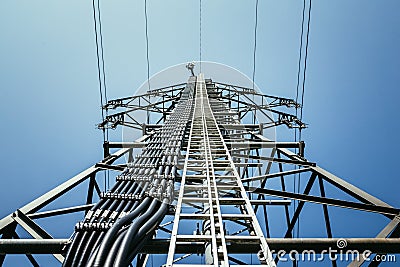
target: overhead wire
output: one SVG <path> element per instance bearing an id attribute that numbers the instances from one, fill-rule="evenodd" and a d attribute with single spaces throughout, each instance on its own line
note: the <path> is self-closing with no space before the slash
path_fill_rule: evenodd
<path id="1" fill-rule="evenodd" d="M 104 52 L 103 43 L 102 24 L 101 15 L 100 0 L 97 0 L 98 19 L 99 25 L 99 29 L 100 45 L 102 68 L 103 79 L 104 95 L 105 103 L 109 102 L 108 101 L 107 94 L 107 89 L 106 76 L 105 67 Z M 106 128 L 107 138 L 108 140 L 108 128 Z M 106 115 L 108 114 L 108 110 L 106 108 Z"/>
<path id="2" fill-rule="evenodd" d="M 100 7 L 99 0 L 97 0 L 97 15 L 96 12 L 96 4 L 95 0 L 93 0 L 92 3 L 93 17 L 96 48 L 97 69 L 98 75 L 99 91 L 100 95 L 101 113 L 102 119 L 104 122 L 105 118 L 104 112 L 103 105 L 104 107 L 103 94 L 104 93 L 105 104 L 107 103 L 106 82 L 105 73 L 105 69 L 103 43 L 101 24 L 100 12 Z M 108 140 L 108 130 L 106 127 L 102 129 L 103 135 L 103 144 Z M 109 184 L 109 181 L 107 177 L 109 175 L 105 170 L 104 175 L 104 188 L 107 189 L 107 184 Z M 108 113 L 106 110 L 106 117 Z M 102 91 L 104 87 L 104 92 Z"/>
<path id="3" fill-rule="evenodd" d="M 124 264 L 133 259 L 142 243 L 151 236 L 155 226 L 159 224 L 167 211 L 168 204 L 171 200 L 173 186 L 163 177 L 170 176 L 174 179 L 177 172 L 176 166 L 169 166 L 177 161 L 177 155 L 172 157 L 172 152 L 179 154 L 182 143 L 170 140 L 172 136 L 183 136 L 187 129 L 187 122 L 193 112 L 191 88 L 186 88 L 181 100 L 185 102 L 175 108 L 176 113 L 170 117 L 160 134 L 156 134 L 153 141 L 142 151 L 144 157 L 135 159 L 135 164 L 148 164 L 159 166 L 157 178 L 153 179 L 154 185 L 159 183 L 160 187 L 155 188 L 150 181 L 142 181 L 138 184 L 134 181 L 117 180 L 116 184 L 109 191 L 114 194 L 133 194 L 139 198 L 132 200 L 112 200 L 106 197 L 100 197 L 100 201 L 90 210 L 82 223 L 76 226 L 76 232 L 73 244 L 68 252 L 63 266 L 81 266 L 88 262 L 89 266 L 96 265 L 97 256 L 104 257 L 111 256 L 111 262 L 120 260 Z M 132 211 L 141 212 L 137 208 L 143 199 L 145 192 L 149 193 L 153 202 L 157 204 L 157 210 L 152 210 L 150 219 L 141 224 L 116 229 L 116 234 L 120 236 L 120 241 L 130 241 L 123 236 L 130 231 L 126 231 L 132 227 L 130 232 L 135 242 L 130 242 L 129 250 L 124 250 L 123 257 L 115 258 L 116 253 L 100 253 L 100 246 L 107 238 L 104 233 L 98 229 L 86 229 L 86 225 L 96 223 L 112 223 L 115 218 L 124 213 L 130 213 L 122 218 L 134 219 Z M 105 87 L 105 67 L 103 51 L 101 51 L 102 39 L 99 34 L 100 20 L 99 0 L 97 0 L 98 7 L 96 11 L 96 1 L 92 2 L 96 44 L 97 65 L 102 116 L 104 122 L 103 100 L 107 98 Z M 134 167 L 129 173 L 136 178 L 136 175 L 152 177 L 157 169 L 139 168 Z M 164 199 L 160 202 L 155 195 L 162 187 Z M 162 157 L 162 162 L 152 154 L 166 150 Z M 174 146 L 165 147 L 159 145 L 158 141 L 166 144 L 167 139 Z M 113 243 L 106 242 L 106 246 L 111 245 L 119 250 Z M 103 140 L 105 143 L 105 133 L 103 129 Z M 149 60 L 148 62 L 148 79 L 149 75 Z M 147 21 L 146 23 L 146 36 L 147 34 Z M 174 125 L 178 122 L 178 128 Z M 103 81 L 101 78 L 103 70 Z M 169 196 L 164 196 L 163 192 Z M 96 249 L 91 250 L 92 246 Z M 148 49 L 148 36 L 147 42 Z"/>
<path id="4" fill-rule="evenodd" d="M 308 18 L 307 27 L 306 43 L 305 56 L 304 67 L 303 78 L 302 95 L 301 100 L 300 115 L 300 119 L 302 122 L 303 116 L 304 101 L 305 91 L 306 74 L 307 68 L 308 48 L 309 42 L 310 23 L 311 17 L 311 12 L 312 0 L 309 0 Z M 300 127 L 299 132 L 299 140 L 303 139 L 302 138 L 301 134 L 302 132 Z M 300 229 L 300 222 L 299 220 L 298 228 L 297 232 L 299 233 Z"/>
<path id="5" fill-rule="evenodd" d="M 107 90 L 106 76 L 105 67 L 104 52 L 103 43 L 102 24 L 101 15 L 100 0 L 97 0 L 98 21 L 99 25 L 100 48 L 101 56 L 103 83 L 105 104 L 108 103 Z M 105 171 L 105 172 L 107 184 L 105 187 L 110 189 L 110 174 L 109 170 Z M 106 135 L 106 141 L 110 140 L 109 139 L 109 129 L 105 127 Z M 108 109 L 105 109 L 105 113 L 107 117 L 108 115 Z"/>
<path id="6" fill-rule="evenodd" d="M 309 0 L 308 11 L 307 23 L 306 38 L 305 48 L 304 63 L 303 70 L 302 85 L 301 92 L 300 115 L 300 121 L 304 120 L 303 119 L 303 114 L 304 102 L 305 90 L 306 78 L 307 68 L 308 50 L 309 42 L 310 24 L 311 18 L 312 0 Z M 300 51 L 297 81 L 296 92 L 296 103 L 298 103 L 299 94 L 300 68 L 300 64 L 302 57 L 304 31 L 305 13 L 306 1 L 304 0 L 303 3 L 303 10 L 301 38 L 300 45 Z M 298 174 L 297 185 L 297 193 L 301 192 L 300 191 L 300 174 Z M 297 226 L 297 237 L 299 236 L 300 228 L 300 218 L 299 216 Z M 303 128 L 299 127 L 299 131 L 298 140 L 301 141 L 302 139 L 302 129 Z M 295 142 L 297 142 L 297 134 L 295 129 Z M 298 115 L 298 108 L 296 108 L 296 118 Z"/>
<path id="7" fill-rule="evenodd" d="M 144 7 L 145 25 L 145 32 L 146 48 L 146 52 L 147 70 L 147 79 L 148 89 L 150 92 L 150 71 L 149 54 L 149 46 L 148 29 L 148 22 L 147 5 L 147 0 L 144 0 Z"/>
<path id="8" fill-rule="evenodd" d="M 199 0 L 199 60 L 200 74 L 202 71 L 202 0 Z"/>
<path id="9" fill-rule="evenodd" d="M 258 0 L 256 0 L 255 7 L 255 16 L 254 33 L 254 39 L 253 56 L 253 68 L 252 79 L 252 83 L 253 89 L 252 87 L 253 91 L 255 87 L 255 82 L 256 64 L 256 57 L 257 39 L 257 35 L 258 17 Z"/>
<path id="10" fill-rule="evenodd" d="M 107 94 L 106 79 L 102 31 L 101 20 L 100 1 L 97 0 L 97 9 L 99 25 L 99 29 L 97 29 L 97 22 L 96 15 L 95 0 L 93 0 L 93 7 L 94 29 L 96 37 L 96 48 L 98 76 L 100 96 L 100 100 L 102 107 L 102 117 L 104 122 L 103 97 L 103 88 L 104 90 L 104 98 L 107 104 Z M 311 11 L 311 0 L 310 0 L 308 21 L 305 57 L 304 64 L 300 112 L 300 120 L 303 116 L 303 110 L 305 86 L 306 70 L 308 51 L 309 35 Z M 252 77 L 253 85 L 253 91 L 255 87 L 256 61 L 257 37 L 258 11 L 258 0 L 256 0 L 255 11 L 254 39 L 253 58 L 253 73 Z M 147 0 L 144 0 L 145 23 L 146 45 L 147 74 L 148 88 L 150 91 L 150 73 L 149 50 L 148 26 L 147 5 Z M 304 0 L 303 13 L 302 29 L 300 49 L 299 67 L 296 90 L 296 101 L 298 103 L 300 82 L 300 67 L 302 55 L 303 39 L 305 8 L 305 0 Z M 202 1 L 199 0 L 200 15 L 199 28 L 200 26 L 199 39 L 199 43 L 200 71 L 201 73 L 202 47 Z M 103 141 L 106 142 L 106 134 L 103 128 Z M 301 141 L 301 129 L 299 129 L 299 137 Z M 107 130 L 107 140 L 108 138 L 108 128 Z M 296 117 L 297 115 L 297 107 L 296 109 Z M 103 80 L 100 78 L 103 77 Z"/>
<path id="11" fill-rule="evenodd" d="M 297 75 L 296 94 L 296 103 L 298 103 L 299 93 L 300 78 L 301 68 L 301 64 L 303 45 L 304 28 L 305 12 L 306 0 L 303 0 L 302 17 L 301 29 L 300 40 L 300 47 L 299 52 L 298 69 Z M 295 143 L 297 140 L 297 130 L 295 130 Z M 296 105 L 296 118 L 298 115 L 298 108 Z"/>
<path id="12" fill-rule="evenodd" d="M 304 28 L 305 14 L 306 0 L 303 0 L 302 17 L 301 27 L 300 42 L 299 56 L 298 65 L 297 77 L 296 92 L 296 98 L 295 102 L 298 103 L 299 95 L 300 78 L 301 68 L 302 57 L 303 45 Z M 299 193 L 300 183 L 300 174 L 294 175 L 293 183 L 293 187 L 295 192 Z M 295 128 L 294 135 L 294 141 L 297 142 L 297 128 Z M 298 202 L 294 201 L 293 209 L 293 213 L 295 212 Z M 296 117 L 298 116 L 298 107 L 296 104 Z M 296 186 L 296 176 L 297 176 L 297 189 Z M 297 230 L 297 237 L 298 235 L 299 234 Z M 297 148 L 296 151 L 297 153 Z"/>
<path id="13" fill-rule="evenodd" d="M 311 14 L 312 0 L 309 0 L 308 19 L 307 25 L 306 44 L 305 53 L 304 68 L 303 75 L 302 94 L 301 100 L 300 115 L 300 120 L 302 120 L 303 116 L 304 97 L 305 93 L 305 88 L 306 76 L 307 66 L 308 52 L 309 40 L 310 26 Z M 300 127 L 299 136 L 300 141 L 301 139 L 301 129 Z"/>
<path id="14" fill-rule="evenodd" d="M 151 88 L 150 83 L 150 70 L 149 51 L 149 47 L 148 28 L 148 23 L 147 4 L 147 0 L 144 0 L 144 8 L 145 26 L 145 31 L 146 49 L 146 53 L 147 71 L 147 80 L 148 90 L 149 92 Z M 150 116 L 148 108 L 146 110 L 146 123 L 149 124 L 150 122 Z M 148 96 L 148 100 L 150 103 L 150 96 Z"/>
<path id="15" fill-rule="evenodd" d="M 253 63 L 252 82 L 252 86 L 253 92 L 255 89 L 255 84 L 256 64 L 256 56 L 257 40 L 257 36 L 258 16 L 258 0 L 256 0 L 255 5 L 255 14 L 254 33 L 254 37 L 253 56 Z M 252 122 L 254 125 L 256 121 L 256 112 L 254 108 Z M 254 168 L 251 168 L 251 175 L 254 176 Z M 254 152 L 252 150 L 251 152 L 250 152 L 253 157 Z M 254 93 L 253 95 L 253 103 L 254 101 Z"/>
<path id="16" fill-rule="evenodd" d="M 103 94 L 101 74 L 100 60 L 99 49 L 98 30 L 97 29 L 97 20 L 96 9 L 95 0 L 93 0 L 92 3 L 93 16 L 94 26 L 95 37 L 96 49 L 97 66 L 98 74 L 98 78 L 100 97 L 101 109 L 101 113 L 102 119 L 104 122 L 105 116 L 104 118 L 103 101 Z M 106 135 L 104 127 L 103 129 L 103 142 L 107 141 L 106 140 Z"/>

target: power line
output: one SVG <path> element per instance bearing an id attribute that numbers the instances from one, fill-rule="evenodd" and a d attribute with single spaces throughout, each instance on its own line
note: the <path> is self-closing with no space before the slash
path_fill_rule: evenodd
<path id="1" fill-rule="evenodd" d="M 304 27 L 305 12 L 306 0 L 303 0 L 302 20 L 301 30 L 300 41 L 299 57 L 298 64 L 297 80 L 296 91 L 296 103 L 298 103 L 299 94 L 300 76 L 301 68 L 301 64 L 303 45 Z M 295 129 L 295 143 L 297 140 L 297 132 Z M 296 105 L 296 118 L 298 115 L 298 109 Z"/>
<path id="2" fill-rule="evenodd" d="M 101 71 L 100 63 L 99 48 L 98 35 L 97 26 L 97 18 L 96 13 L 95 0 L 93 0 L 92 3 L 93 16 L 94 26 L 95 37 L 96 49 L 97 66 L 98 74 L 98 79 L 100 96 L 101 108 L 101 112 L 102 120 L 104 121 L 103 99 L 103 92 L 102 88 Z M 104 143 L 106 139 L 105 130 L 103 127 L 103 141 Z"/>
<path id="3" fill-rule="evenodd" d="M 145 28 L 146 46 L 146 52 L 147 70 L 147 77 L 148 89 L 150 92 L 150 71 L 149 54 L 149 48 L 148 31 L 148 24 L 147 7 L 147 0 L 144 0 L 144 6 L 145 24 Z"/>
<path id="4" fill-rule="evenodd" d="M 101 107 L 101 114 L 103 122 L 105 119 L 103 105 L 104 104 L 103 99 L 103 87 L 104 89 L 104 95 L 105 103 L 108 103 L 107 96 L 107 89 L 106 82 L 105 65 L 103 43 L 102 27 L 101 18 L 101 13 L 100 2 L 101 1 L 97 0 L 97 10 L 98 14 L 96 16 L 96 5 L 95 0 L 92 1 L 93 16 L 95 37 L 96 47 L 97 69 L 98 73 L 98 78 L 99 88 Z M 104 187 L 107 191 L 107 184 L 109 188 L 109 171 L 104 172 Z M 105 143 L 108 138 L 108 128 L 104 127 L 102 133 L 103 131 L 103 143 Z M 108 115 L 108 111 L 106 109 L 106 116 Z M 96 21 L 98 17 L 98 22 Z M 99 24 L 97 27 L 97 22 Z M 99 29 L 97 28 L 99 25 Z"/>
<path id="5" fill-rule="evenodd" d="M 309 0 L 308 13 L 307 23 L 306 40 L 305 49 L 304 64 L 303 71 L 302 90 L 301 94 L 300 115 L 300 120 L 302 120 L 303 116 L 304 97 L 305 93 L 305 87 L 307 67 L 308 52 L 309 38 L 310 26 L 311 14 L 312 0 Z M 302 19 L 302 23 L 300 41 L 300 47 L 298 65 L 297 79 L 296 92 L 296 103 L 298 102 L 299 96 L 300 76 L 301 68 L 301 64 L 303 45 L 304 29 L 305 13 L 306 1 L 304 0 L 303 3 Z M 301 128 L 299 128 L 299 140 L 301 140 Z M 295 130 L 295 141 L 297 141 L 297 133 Z M 298 109 L 296 106 L 296 118 L 298 115 Z"/>
<path id="6" fill-rule="evenodd" d="M 309 0 L 308 18 L 307 25 L 306 42 L 305 55 L 304 64 L 303 75 L 302 92 L 301 97 L 300 116 L 300 121 L 302 121 L 303 117 L 304 98 L 305 92 L 305 84 L 306 80 L 307 64 L 308 52 L 309 38 L 310 26 L 311 12 L 312 0 Z M 297 234 L 299 237 L 300 225 L 300 219 L 299 217 L 297 228 Z M 302 138 L 301 136 L 302 130 L 303 129 L 299 128 L 299 138 L 300 142 Z M 299 178 L 299 188 L 300 186 L 300 176 Z"/>
<path id="7" fill-rule="evenodd" d="M 305 56 L 304 66 L 303 77 L 302 96 L 301 100 L 300 115 L 300 120 L 302 120 L 303 116 L 304 95 L 305 89 L 306 74 L 307 68 L 308 49 L 309 41 L 310 23 L 311 18 L 311 14 L 312 0 L 309 0 L 308 18 L 307 27 L 306 43 Z M 300 127 L 299 138 L 301 141 L 301 129 Z"/>
<path id="8" fill-rule="evenodd" d="M 256 60 L 257 34 L 258 14 L 258 0 L 256 0 L 255 7 L 255 15 L 254 34 L 254 38 L 253 57 L 253 65 L 252 82 L 252 86 L 253 92 L 255 89 L 255 80 L 256 64 Z M 254 124 L 256 121 L 256 111 L 255 109 L 253 110 L 252 123 Z M 251 175 L 254 176 L 254 168 L 251 168 Z M 250 154 L 248 155 L 253 155 L 253 151 L 252 151 L 248 153 Z M 254 93 L 253 95 L 253 102 L 254 100 Z"/>
<path id="9" fill-rule="evenodd" d="M 300 78 L 301 68 L 301 63 L 303 46 L 304 26 L 305 14 L 306 0 L 303 0 L 302 19 L 301 25 L 300 44 L 299 54 L 298 67 L 297 77 L 296 92 L 296 103 L 298 103 L 299 93 Z M 300 174 L 298 174 L 297 177 L 297 191 L 296 188 L 296 175 L 294 176 L 293 183 L 293 187 L 295 192 L 299 193 L 300 187 Z M 297 142 L 297 130 L 295 127 L 294 136 L 295 142 Z M 297 205 L 296 201 L 295 200 L 293 207 L 293 212 L 295 212 Z M 298 115 L 298 108 L 296 105 L 296 118 Z M 297 237 L 299 234 L 299 228 L 297 228 Z M 298 224 L 297 227 L 299 227 Z"/>
<path id="10" fill-rule="evenodd" d="M 253 57 L 253 68 L 252 81 L 253 91 L 255 86 L 254 84 L 255 80 L 256 64 L 256 56 L 257 38 L 257 33 L 258 15 L 258 0 L 256 0 L 255 9 L 255 17 L 254 34 L 254 40 Z"/>
<path id="11" fill-rule="evenodd" d="M 147 70 L 147 80 L 148 90 L 149 92 L 151 88 L 150 85 L 150 71 L 149 52 L 149 47 L 148 28 L 148 24 L 147 5 L 147 0 L 144 0 L 144 7 L 145 25 L 145 30 L 146 48 L 146 52 Z M 150 122 L 150 114 L 148 108 L 146 108 L 146 123 L 149 124 Z M 148 97 L 148 101 L 150 102 L 150 94 Z"/>
<path id="12" fill-rule="evenodd" d="M 202 0 L 199 0 L 199 52 L 200 70 L 200 74 L 202 71 Z"/>
<path id="13" fill-rule="evenodd" d="M 311 14 L 312 0 L 309 0 L 308 13 L 307 25 L 306 38 L 305 50 L 304 63 L 303 73 L 302 88 L 301 96 L 300 113 L 300 121 L 302 121 L 303 117 L 304 98 L 305 94 L 305 86 L 306 78 L 307 66 L 308 52 L 309 38 L 310 26 Z M 303 3 L 303 13 L 302 28 L 301 41 L 300 56 L 299 63 L 300 61 L 301 59 L 302 43 L 304 32 L 304 27 L 305 5 L 305 0 Z M 299 64 L 298 79 L 296 99 L 296 102 L 298 102 L 298 95 L 299 89 L 298 91 L 299 82 L 300 64 Z M 297 225 L 297 237 L 299 236 L 300 226 L 300 217 L 299 217 Z M 299 194 L 300 188 L 300 174 L 298 174 L 298 178 L 297 183 L 298 183 L 297 190 Z M 301 138 L 302 129 L 300 126 L 299 131 L 299 141 L 301 141 L 302 137 Z M 296 130 L 295 133 L 295 141 L 297 141 L 296 138 Z M 297 107 L 296 110 L 296 116 L 298 115 L 297 111 Z"/>
<path id="14" fill-rule="evenodd" d="M 107 89 L 106 78 L 105 65 L 104 54 L 103 43 L 102 24 L 101 15 L 100 0 L 97 0 L 97 5 L 98 17 L 99 27 L 100 47 L 101 55 L 102 69 L 103 79 L 104 95 L 105 103 L 109 102 L 108 101 L 107 96 Z M 106 137 L 108 141 L 108 127 L 106 130 Z M 106 116 L 108 115 L 108 111 L 106 108 Z"/>

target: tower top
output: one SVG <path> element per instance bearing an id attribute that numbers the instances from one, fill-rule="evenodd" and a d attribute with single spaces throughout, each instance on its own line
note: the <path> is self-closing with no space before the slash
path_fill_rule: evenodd
<path id="1" fill-rule="evenodd" d="M 189 62 L 188 64 L 187 62 L 186 68 L 191 71 L 192 76 L 195 76 L 194 71 L 195 63 L 193 62 Z"/>

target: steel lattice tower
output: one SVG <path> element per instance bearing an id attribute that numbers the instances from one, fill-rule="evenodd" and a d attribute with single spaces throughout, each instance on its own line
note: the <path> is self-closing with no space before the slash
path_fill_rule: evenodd
<path id="1" fill-rule="evenodd" d="M 142 130 L 142 138 L 128 142 L 104 142 L 104 159 L 13 213 L 0 220 L 0 266 L 4 262 L 6 254 L 25 254 L 34 266 L 39 264 L 32 254 L 52 254 L 65 266 L 145 266 L 151 254 L 164 254 L 164 266 L 178 266 L 281 265 L 277 253 L 281 250 L 302 252 L 313 249 L 318 255 L 331 248 L 338 250 L 330 254 L 345 254 L 348 250 L 370 251 L 375 258 L 386 254 L 400 252 L 400 210 L 387 204 L 305 159 L 303 142 L 283 142 L 267 138 L 262 132 L 282 125 L 292 128 L 304 128 L 305 124 L 292 114 L 299 104 L 290 99 L 262 94 L 252 89 L 213 81 L 201 75 L 191 76 L 187 83 L 151 90 L 143 94 L 109 101 L 103 108 L 109 110 L 123 108 L 127 110 L 108 115 L 98 128 L 123 126 Z M 330 206 L 380 214 L 391 220 L 376 237 L 365 238 L 342 238 L 333 235 L 329 210 Z M 293 234 L 306 202 L 321 206 L 324 220 L 326 232 L 316 234 L 317 238 L 300 238 Z M 74 235 L 68 239 L 55 239 L 35 220 L 83 211 L 85 215 L 75 226 Z M 84 182 L 88 181 L 88 190 L 82 205 L 46 211 L 46 206 Z M 100 171 L 109 170 L 118 172 L 115 185 L 108 191 L 102 193 L 96 179 Z M 158 115 L 157 123 L 141 123 L 129 114 L 138 110 Z M 327 197 L 325 187 L 326 183 L 349 196 L 352 200 Z M 300 174 L 304 185 L 300 193 L 290 186 L 287 180 Z M 271 217 L 281 216 L 284 232 L 276 233 L 270 227 Z M 366 262 L 362 257 L 350 262 L 351 266 L 378 265 L 379 261 Z M 18 226 L 31 235 L 33 239 L 20 239 L 16 231 Z M 125 154 L 129 162 L 118 163 Z M 256 114 L 262 114 L 266 121 L 259 121 Z M 329 264 L 337 266 L 337 260 L 331 259 Z M 96 191 L 100 200 L 93 204 Z M 283 212 L 272 211 L 276 207 Z M 283 112 L 283 107 L 292 112 Z"/>

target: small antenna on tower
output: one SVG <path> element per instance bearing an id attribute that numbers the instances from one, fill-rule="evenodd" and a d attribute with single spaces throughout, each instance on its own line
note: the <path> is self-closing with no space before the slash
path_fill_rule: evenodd
<path id="1" fill-rule="evenodd" d="M 193 62 L 189 62 L 188 64 L 187 62 L 186 68 L 191 71 L 192 76 L 195 76 L 194 71 L 195 63 Z"/>

